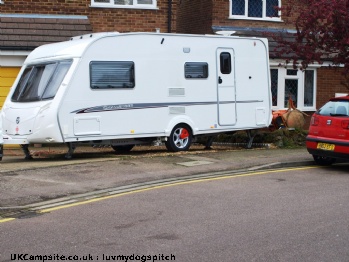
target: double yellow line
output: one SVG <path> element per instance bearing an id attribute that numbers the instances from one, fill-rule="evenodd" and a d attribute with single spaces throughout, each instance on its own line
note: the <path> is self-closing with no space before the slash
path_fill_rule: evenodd
<path id="1" fill-rule="evenodd" d="M 109 199 L 128 195 L 158 189 L 175 186 L 203 182 L 219 180 L 231 178 L 245 177 L 252 176 L 275 173 L 295 171 L 304 170 L 315 168 L 320 168 L 317 166 L 311 166 L 309 167 L 304 167 L 281 169 L 269 170 L 252 172 L 248 173 L 238 174 L 233 174 L 214 177 L 207 177 L 195 179 L 195 178 L 186 180 L 188 181 L 170 182 L 165 184 L 153 185 L 146 188 L 136 189 L 130 191 L 119 193 L 111 194 L 113 195 L 104 196 L 82 201 L 53 207 L 39 210 L 38 213 L 46 213 L 62 209 L 78 206 L 86 204 L 93 203 Z M 12 221 L 17 218 L 3 218 L 5 219 L 0 219 L 0 223 Z"/>

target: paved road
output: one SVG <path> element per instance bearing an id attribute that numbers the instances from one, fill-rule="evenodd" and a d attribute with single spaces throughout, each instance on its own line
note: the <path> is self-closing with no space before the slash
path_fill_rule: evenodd
<path id="1" fill-rule="evenodd" d="M 42 205 L 56 201 L 70 200 L 85 194 L 98 191 L 111 190 L 116 187 L 131 185 L 137 183 L 144 183 L 155 180 L 176 178 L 196 174 L 203 174 L 209 172 L 229 172 L 233 170 L 248 170 L 289 165 L 313 164 L 312 158 L 304 148 L 298 149 L 257 149 L 249 150 L 218 148 L 210 151 L 206 151 L 201 149 L 194 149 L 188 152 L 176 153 L 169 153 L 163 148 L 143 151 L 139 150 L 133 151 L 127 155 L 115 154 L 112 149 L 103 149 L 95 151 L 81 152 L 74 155 L 74 159 L 69 161 L 63 159 L 64 151 L 59 154 L 52 152 L 36 156 L 33 161 L 24 161 L 21 153 L 6 157 L 0 163 L 0 218 L 10 211 L 16 211 L 18 207 L 28 207 L 28 205 Z"/>
<path id="2" fill-rule="evenodd" d="M 317 261 L 332 262 L 349 260 L 349 230 L 348 226 L 349 208 L 349 192 L 346 187 L 349 183 L 348 165 L 344 164 L 326 168 L 310 166 L 304 168 L 247 172 L 219 177 L 180 183 L 166 186 L 162 185 L 118 195 L 113 195 L 57 210 L 45 210 L 41 215 L 29 216 L 1 224 L 0 261 L 10 261 L 11 256 L 23 254 L 38 255 L 75 255 L 96 261 L 109 261 L 119 255 L 132 256 L 140 261 L 143 256 L 156 256 L 157 261 L 174 258 L 172 261 L 268 261 Z"/>

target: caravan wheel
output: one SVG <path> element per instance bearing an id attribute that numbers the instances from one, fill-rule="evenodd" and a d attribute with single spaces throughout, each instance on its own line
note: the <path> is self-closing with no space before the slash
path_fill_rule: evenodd
<path id="1" fill-rule="evenodd" d="M 192 134 L 191 130 L 187 125 L 183 124 L 178 124 L 180 125 L 175 126 L 167 140 L 165 144 L 166 144 L 166 148 L 170 151 L 176 152 L 181 151 L 187 151 L 189 148 L 191 144 L 192 140 Z"/>
<path id="2" fill-rule="evenodd" d="M 111 147 L 117 152 L 123 153 L 131 151 L 133 149 L 134 145 L 126 145 L 116 146 L 112 145 Z"/>

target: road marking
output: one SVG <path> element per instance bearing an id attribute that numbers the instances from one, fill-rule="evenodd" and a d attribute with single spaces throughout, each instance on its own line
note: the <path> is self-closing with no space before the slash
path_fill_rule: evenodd
<path id="1" fill-rule="evenodd" d="M 134 189 L 130 191 L 121 193 L 116 193 L 112 195 L 100 197 L 69 204 L 44 209 L 37 211 L 40 213 L 47 213 L 49 212 L 67 208 L 82 205 L 96 202 L 113 198 L 132 194 L 144 192 L 156 189 L 166 188 L 166 187 L 182 185 L 203 182 L 212 181 L 226 179 L 230 178 L 245 177 L 272 173 L 281 172 L 288 172 L 298 170 L 305 170 L 315 168 L 320 168 L 316 166 L 312 166 L 310 167 L 303 167 L 283 169 L 272 170 L 264 171 L 252 172 L 241 174 L 235 174 L 227 175 L 216 177 L 201 178 L 189 180 L 188 181 L 172 182 L 160 185 L 152 185 L 146 188 L 138 189 Z"/>
<path id="2" fill-rule="evenodd" d="M 4 219 L 0 219 L 0 223 L 8 222 L 16 219 L 14 218 L 6 218 Z"/>
<path id="3" fill-rule="evenodd" d="M 193 175 L 191 178 L 189 177 L 184 180 L 180 177 L 176 180 L 164 182 L 156 184 L 148 185 L 145 189 L 144 187 L 136 189 L 130 189 L 130 191 L 123 192 L 119 193 L 118 192 L 105 196 L 103 196 L 81 201 L 42 209 L 38 209 L 36 213 L 47 213 L 58 210 L 97 202 L 127 195 L 144 192 L 152 190 L 166 188 L 172 186 L 184 185 L 202 182 L 213 181 L 231 178 L 246 177 L 266 174 L 270 174 L 278 172 L 288 172 L 298 170 L 306 170 L 316 168 L 321 168 L 321 166 L 312 166 L 308 167 L 302 167 L 282 169 L 277 169 L 261 171 L 251 171 L 244 173 L 236 174 L 232 172 L 229 174 L 226 173 L 223 175 L 204 177 L 197 177 L 197 175 Z M 17 218 L 7 218 L 1 219 L 0 217 L 0 223 L 12 221 Z M 181 179 L 183 181 L 177 181 Z"/>

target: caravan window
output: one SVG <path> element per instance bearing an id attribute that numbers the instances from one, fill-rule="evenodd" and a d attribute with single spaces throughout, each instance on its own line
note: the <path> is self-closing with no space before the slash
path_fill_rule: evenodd
<path id="1" fill-rule="evenodd" d="M 199 79 L 209 78 L 208 77 L 208 64 L 204 62 L 189 62 L 185 63 L 185 78 L 190 79 L 194 78 Z"/>
<path id="2" fill-rule="evenodd" d="M 220 55 L 220 69 L 222 74 L 230 74 L 231 72 L 231 56 L 229 52 L 222 52 Z"/>
<path id="3" fill-rule="evenodd" d="M 62 81 L 71 65 L 72 61 L 59 61 L 61 62 L 56 62 L 44 64 L 34 65 L 29 66 L 24 70 L 22 75 L 11 98 L 15 102 L 27 102 L 44 100 L 48 99 L 52 99 L 55 95 Z"/>
<path id="4" fill-rule="evenodd" d="M 134 67 L 134 63 L 129 61 L 94 61 L 90 63 L 90 85 L 92 89 L 99 89 L 122 88 L 132 88 L 135 86 Z"/>

